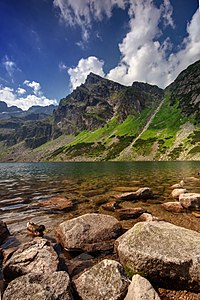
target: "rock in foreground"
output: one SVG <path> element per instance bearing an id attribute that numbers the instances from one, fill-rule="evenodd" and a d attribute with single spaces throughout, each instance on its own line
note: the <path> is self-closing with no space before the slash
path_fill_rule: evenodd
<path id="1" fill-rule="evenodd" d="M 3 268 L 4 277 L 8 282 L 19 276 L 24 275 L 31 272 L 38 273 L 51 273 L 57 270 L 58 264 L 58 257 L 56 253 L 53 248 L 47 240 L 42 238 L 35 238 L 33 241 L 23 244 L 14 252 L 10 259 L 8 259 Z"/>
<path id="2" fill-rule="evenodd" d="M 160 298 L 150 283 L 147 279 L 137 274 L 133 276 L 131 283 L 128 288 L 128 292 L 124 300 L 160 300 Z"/>
<path id="3" fill-rule="evenodd" d="M 75 286 L 78 294 L 82 300 L 89 300 L 93 299 L 98 300 L 118 300 L 123 299 L 127 289 L 129 282 L 125 276 L 121 264 L 113 260 L 104 259 L 104 260 L 94 266 L 89 270 L 85 272 L 79 277 L 74 281 Z"/>
<path id="4" fill-rule="evenodd" d="M 48 300 L 52 299 L 59 300 L 69 300 L 73 299 L 70 292 L 69 283 L 69 277 L 67 273 L 63 271 L 58 272 L 54 272 L 50 274 L 35 274 L 31 273 L 17 278 L 10 283 L 7 288 L 3 296 L 3 300 Z"/>
<path id="5" fill-rule="evenodd" d="M 200 291 L 200 254 L 199 250 L 200 240 L 200 233 L 180 227 L 174 225 L 166 222 L 161 221 L 159 222 L 154 221 L 152 222 L 144 222 L 138 223 L 115 241 L 116 248 L 120 261 L 124 267 L 130 269 L 133 274 L 136 273 L 144 274 L 145 277 L 150 280 L 165 287 L 171 288 L 190 289 L 196 291 Z"/>
<path id="6" fill-rule="evenodd" d="M 63 247 L 69 250 L 81 250 L 91 252 L 91 251 L 104 250 L 112 248 L 114 240 L 121 234 L 122 229 L 121 225 L 117 219 L 111 216 L 100 214 L 90 213 L 92 214 L 86 214 L 82 216 L 64 222 L 59 225 L 56 230 L 56 234 L 59 241 Z"/>

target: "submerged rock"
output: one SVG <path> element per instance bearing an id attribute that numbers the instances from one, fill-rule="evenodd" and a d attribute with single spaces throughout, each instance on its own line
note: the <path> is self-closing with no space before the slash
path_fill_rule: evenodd
<path id="1" fill-rule="evenodd" d="M 198 193 L 187 193 L 185 194 L 181 194 L 179 197 L 179 201 L 183 207 L 191 210 L 200 210 L 200 194 Z"/>
<path id="2" fill-rule="evenodd" d="M 66 221 L 60 224 L 56 229 L 56 235 L 59 241 L 63 247 L 69 250 L 79 250 L 91 252 L 91 251 L 104 250 L 111 249 L 113 245 L 114 240 L 121 234 L 122 227 L 119 221 L 115 218 L 111 216 L 100 214 L 92 213 L 90 214 L 86 214 L 82 216 Z"/>
<path id="3" fill-rule="evenodd" d="M 9 284 L 5 291 L 3 296 L 3 300 L 32 300 L 30 299 L 39 300 L 48 300 L 52 299 L 59 300 L 71 300 L 73 299 L 71 295 L 69 283 L 70 283 L 69 277 L 67 273 L 63 271 L 55 272 L 47 274 L 35 274 L 31 273 L 20 277 L 15 279 L 11 282 Z"/>
<path id="4" fill-rule="evenodd" d="M 154 221 L 158 221 L 159 219 L 160 218 L 156 217 L 149 213 L 144 213 L 139 216 L 139 221 L 148 221 L 146 222 Z"/>
<path id="5" fill-rule="evenodd" d="M 0 221 L 0 243 L 1 245 L 4 241 L 10 234 L 8 229 L 6 223 L 5 223 L 2 221 Z"/>
<path id="6" fill-rule="evenodd" d="M 113 202 L 109 202 L 107 203 L 102 205 L 102 208 L 105 210 L 110 211 L 114 211 L 119 208 L 120 208 L 120 205 L 115 201 L 111 201 Z"/>
<path id="7" fill-rule="evenodd" d="M 53 210 L 64 210 L 71 209 L 73 206 L 73 204 L 71 200 L 64 197 L 53 197 L 49 199 L 40 203 L 41 206 L 46 207 Z"/>
<path id="8" fill-rule="evenodd" d="M 136 192 L 128 192 L 123 194 L 118 197 L 118 199 L 122 201 L 135 200 L 139 200 L 153 198 L 153 193 L 151 189 L 152 188 L 146 187 L 138 189 Z"/>
<path id="9" fill-rule="evenodd" d="M 115 241 L 115 245 L 120 261 L 124 267 L 129 269 L 133 274 L 138 273 L 142 274 L 153 282 L 171 288 L 189 289 L 200 292 L 200 255 L 199 251 L 200 239 L 200 233 L 180 227 L 174 225 L 166 222 L 160 221 L 158 222 L 155 221 L 151 222 L 144 222 L 138 223 Z"/>
<path id="10" fill-rule="evenodd" d="M 105 259 L 87 271 L 82 274 L 81 276 L 74 280 L 74 284 L 80 299 L 85 300 L 89 300 L 93 299 L 98 300 L 118 300 L 123 299 L 127 289 L 129 282 L 127 278 L 125 277 L 122 265 L 116 261 L 112 260 Z"/>
<path id="11" fill-rule="evenodd" d="M 167 202 L 160 205 L 166 210 L 171 212 L 180 213 L 184 212 L 185 209 L 183 207 L 180 202 L 176 201 L 178 202 Z"/>
<path id="12" fill-rule="evenodd" d="M 33 241 L 21 245 L 13 254 L 7 261 L 3 267 L 3 271 L 5 280 L 10 281 L 19 276 L 24 275 L 31 272 L 38 273 L 51 273 L 57 270 L 58 266 L 58 257 L 52 246 L 50 244 L 46 239 L 36 237 Z"/>
<path id="13" fill-rule="evenodd" d="M 160 300 L 160 298 L 157 293 L 154 289 L 153 287 L 147 279 L 137 274 L 133 276 L 132 279 L 131 283 L 128 288 L 128 292 L 124 300 Z"/>
<path id="14" fill-rule="evenodd" d="M 145 210 L 140 207 L 136 208 L 122 209 L 119 209 L 116 211 L 117 215 L 120 220 L 135 219 L 136 219 L 142 214 L 146 212 Z"/>

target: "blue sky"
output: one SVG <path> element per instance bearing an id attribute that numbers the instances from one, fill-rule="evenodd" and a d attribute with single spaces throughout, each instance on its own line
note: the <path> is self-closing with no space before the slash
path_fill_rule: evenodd
<path id="1" fill-rule="evenodd" d="M 79 85 L 85 81 L 86 77 L 91 71 L 105 77 L 125 85 L 131 85 L 133 81 L 141 81 L 156 84 L 161 87 L 165 87 L 175 79 L 178 74 L 190 64 L 200 59 L 200 13 L 198 0 L 49 0 L 0 0 L 0 101 L 5 101 L 9 106 L 16 105 L 25 110 L 33 105 L 44 105 L 55 104 Z"/>

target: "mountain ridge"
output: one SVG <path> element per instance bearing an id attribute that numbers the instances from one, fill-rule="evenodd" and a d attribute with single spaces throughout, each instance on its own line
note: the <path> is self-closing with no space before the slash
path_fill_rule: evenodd
<path id="1" fill-rule="evenodd" d="M 200 128 L 199 124 L 200 96 L 200 60 L 179 74 L 175 81 L 164 90 L 154 85 L 139 82 L 135 82 L 130 86 L 125 86 L 102 77 L 93 73 L 89 74 L 84 84 L 80 85 L 69 95 L 60 101 L 58 108 L 54 110 L 52 118 L 42 124 L 35 125 L 35 131 L 19 143 L 19 140 L 11 147 L 12 151 L 19 153 L 22 146 L 24 150 L 23 155 L 17 155 L 16 160 L 21 161 L 45 161 L 116 160 L 161 160 L 200 159 Z M 11 160 L 10 150 L 2 142 L 2 149 L 9 152 L 0 156 L 0 160 Z"/>

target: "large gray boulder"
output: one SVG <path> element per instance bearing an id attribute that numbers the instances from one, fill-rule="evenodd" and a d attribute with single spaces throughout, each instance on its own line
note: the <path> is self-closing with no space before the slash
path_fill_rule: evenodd
<path id="1" fill-rule="evenodd" d="M 4 277 L 8 282 L 19 276 L 24 275 L 28 273 L 50 273 L 56 271 L 58 267 L 58 257 L 56 253 L 53 248 L 47 240 L 42 238 L 35 238 L 33 241 L 23 244 L 19 247 L 7 261 L 3 267 L 3 271 Z"/>
<path id="2" fill-rule="evenodd" d="M 160 300 L 160 298 L 157 293 L 154 289 L 153 287 L 147 279 L 137 274 L 133 276 L 132 279 L 131 283 L 128 288 L 128 292 L 124 300 Z"/>
<path id="3" fill-rule="evenodd" d="M 3 296 L 3 300 L 48 300 L 52 299 L 57 300 L 71 300 L 73 299 L 71 295 L 69 284 L 70 282 L 68 274 L 63 271 L 58 272 L 54 272 L 49 274 L 37 274 L 31 273 L 20 277 L 15 279 L 11 282 L 9 284 L 5 291 Z"/>
<path id="4" fill-rule="evenodd" d="M 150 222 L 142 222 L 138 223 L 115 241 L 115 245 L 120 261 L 124 267 L 126 269 L 133 274 L 138 273 L 150 280 L 165 287 L 171 288 L 190 289 L 196 291 L 200 291 L 200 253 L 199 249 L 200 241 L 200 233 L 180 227 L 174 225 L 163 221 L 154 221 Z"/>
<path id="5" fill-rule="evenodd" d="M 90 213 L 92 214 L 86 214 L 82 216 L 66 221 L 60 224 L 56 229 L 56 235 L 59 241 L 63 247 L 69 250 L 81 250 L 90 252 L 92 251 L 109 249 L 113 247 L 114 240 L 121 234 L 122 227 L 119 221 L 115 218 L 111 216 L 100 214 Z"/>
<path id="6" fill-rule="evenodd" d="M 181 194 L 179 197 L 179 201 L 183 207 L 191 210 L 200 210 L 200 194 L 198 193 L 187 193 L 185 194 Z"/>
<path id="7" fill-rule="evenodd" d="M 112 260 L 105 259 L 84 273 L 73 282 L 75 286 L 80 299 L 85 300 L 93 300 L 91 299 L 100 300 L 117 300 L 124 299 L 129 282 L 129 281 L 124 274 L 122 265 L 116 261 Z"/>

